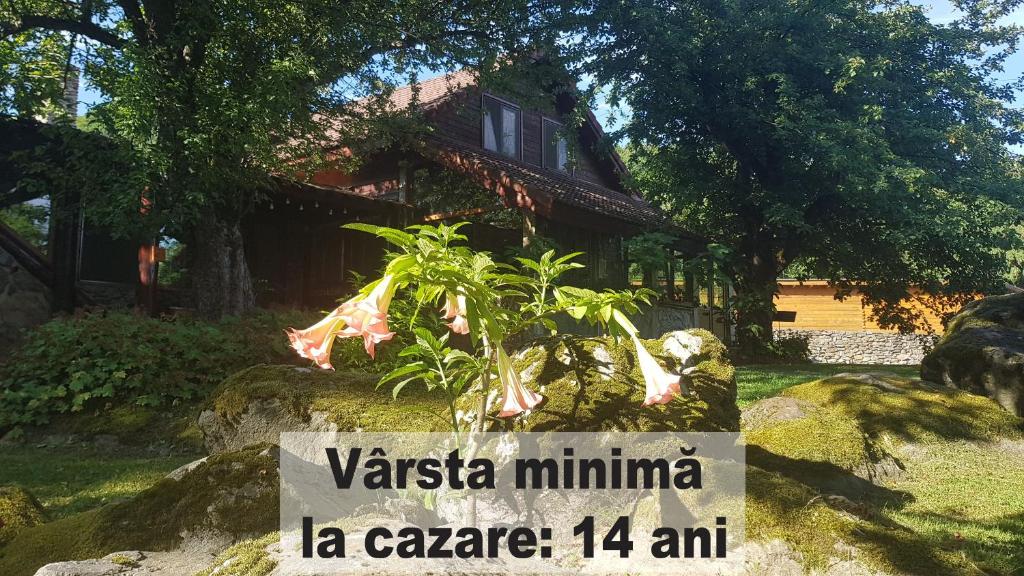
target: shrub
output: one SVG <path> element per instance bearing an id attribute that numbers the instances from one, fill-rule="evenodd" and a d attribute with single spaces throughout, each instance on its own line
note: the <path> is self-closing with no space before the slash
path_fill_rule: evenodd
<path id="1" fill-rule="evenodd" d="M 127 312 L 97 312 L 57 318 L 35 329 L 0 369 L 0 430 L 23 424 L 44 424 L 52 414 L 72 412 L 118 403 L 159 406 L 175 402 L 202 399 L 229 374 L 256 363 L 306 363 L 296 359 L 283 335 L 285 327 L 307 325 L 317 315 L 298 311 L 260 311 L 250 315 L 210 322 L 182 317 L 152 318 Z M 338 365 L 346 367 L 366 355 L 361 349 L 337 347 Z"/>
<path id="2" fill-rule="evenodd" d="M 794 335 L 761 342 L 757 346 L 735 347 L 729 351 L 737 364 L 767 364 L 782 363 L 786 364 L 801 363 L 809 363 L 810 351 L 808 342 L 805 336 Z"/>

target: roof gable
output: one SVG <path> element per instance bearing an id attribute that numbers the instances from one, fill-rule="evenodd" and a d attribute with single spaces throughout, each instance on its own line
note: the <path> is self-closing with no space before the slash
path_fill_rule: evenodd
<path id="1" fill-rule="evenodd" d="M 416 106 L 427 112 L 428 119 L 445 106 L 458 106 L 460 97 L 470 90 L 479 90 L 479 78 L 476 72 L 466 69 L 461 70 L 394 89 L 386 106 L 395 111 L 404 111 Z M 614 148 L 599 151 L 598 146 L 606 140 L 606 135 L 599 121 L 593 111 L 588 110 L 584 117 L 584 124 L 579 127 L 580 143 L 584 146 L 584 150 L 600 167 L 605 175 L 616 181 L 617 187 L 622 188 L 625 194 L 623 183 L 629 176 L 628 169 Z"/>

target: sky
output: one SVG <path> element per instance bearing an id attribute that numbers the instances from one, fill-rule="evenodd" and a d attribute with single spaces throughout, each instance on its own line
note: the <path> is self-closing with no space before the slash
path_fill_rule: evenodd
<path id="1" fill-rule="evenodd" d="M 958 12 L 949 0 L 925 0 L 918 3 L 927 8 L 930 18 L 937 24 L 947 23 L 957 18 Z M 624 118 L 628 116 L 629 109 L 614 111 L 607 102 L 599 98 L 594 110 L 595 114 L 604 127 L 610 130 L 621 126 Z M 1024 72 L 1024 51 L 1020 51 L 1009 58 L 1006 63 L 1006 68 L 1001 77 L 1007 80 L 1020 77 Z M 101 95 L 93 88 L 83 83 L 78 110 L 79 115 L 84 115 L 90 107 L 100 101 Z M 1024 6 L 1023 5 L 1005 19 L 1006 23 L 1015 23 L 1024 26 Z M 1015 103 L 1016 106 L 1024 106 L 1024 94 L 1022 92 Z M 420 78 L 424 80 L 437 74 L 422 74 Z M 1024 147 L 1018 147 L 1018 152 L 1024 152 Z"/>

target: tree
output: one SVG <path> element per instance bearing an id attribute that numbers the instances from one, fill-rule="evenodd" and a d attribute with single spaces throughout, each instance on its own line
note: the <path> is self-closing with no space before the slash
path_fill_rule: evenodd
<path id="1" fill-rule="evenodd" d="M 613 102 L 629 104 L 633 113 L 620 135 L 628 137 L 638 184 L 673 213 L 681 224 L 731 248 L 729 262 L 739 297 L 735 303 L 740 338 L 751 345 L 770 337 L 778 275 L 791 266 L 800 266 L 806 275 L 827 279 L 845 295 L 856 287 L 875 308 L 880 323 L 909 330 L 916 320 L 904 304 L 915 286 L 940 297 L 953 298 L 998 288 L 1006 264 L 1001 250 L 1017 241 L 1011 230 L 1024 186 L 1007 145 L 1021 143 L 1022 111 L 1009 106 L 1021 82 L 998 82 L 996 74 L 1015 49 L 1022 29 L 997 24 L 1019 1 L 959 1 L 966 16 L 947 25 L 933 24 L 920 7 L 905 1 L 805 0 L 783 3 L 755 0 L 622 2 L 594 0 L 576 14 L 580 69 L 594 74 L 597 85 L 607 85 Z"/>
<path id="2" fill-rule="evenodd" d="M 306 0 L 13 0 L 0 3 L 0 73 L 6 87 L 0 94 L 0 106 L 8 112 L 29 117 L 60 96 L 61 72 L 73 61 L 108 100 L 92 112 L 109 137 L 132 145 L 144 163 L 148 186 L 117 190 L 111 205 L 146 204 L 148 234 L 169 233 L 188 245 L 196 304 L 206 316 L 243 312 L 253 305 L 253 295 L 239 223 L 270 182 L 269 173 L 291 173 L 324 159 L 324 144 L 340 144 L 339 130 L 366 131 L 361 121 L 374 116 L 392 84 L 423 69 L 444 69 L 464 64 L 486 67 L 501 53 L 513 52 L 537 20 L 537 8 L 528 0 L 434 2 L 415 0 L 399 2 Z M 103 201 L 87 209 L 102 213 L 107 207 Z"/>

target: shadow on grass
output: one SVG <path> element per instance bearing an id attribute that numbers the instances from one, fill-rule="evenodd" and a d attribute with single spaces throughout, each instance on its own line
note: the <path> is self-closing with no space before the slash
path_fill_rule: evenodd
<path id="1" fill-rule="evenodd" d="M 961 440 L 986 441 L 998 436 L 1024 436 L 1024 421 L 1006 412 L 986 398 L 944 388 L 897 380 L 888 381 L 882 386 L 859 382 L 852 383 L 844 379 L 829 379 L 820 383 L 820 397 L 813 400 L 821 406 L 839 406 L 860 424 L 869 435 L 874 436 L 882 432 L 893 435 L 904 441 L 913 442 L 927 436 L 950 441 Z"/>
<path id="2" fill-rule="evenodd" d="M 839 495 L 856 502 L 870 501 L 874 504 L 901 505 L 913 500 L 912 496 L 906 492 L 893 490 L 875 484 L 831 463 L 802 459 L 796 459 L 773 453 L 757 445 L 747 445 L 747 465 L 757 467 L 769 472 L 774 472 L 807 486 L 820 494 Z"/>
<path id="3" fill-rule="evenodd" d="M 870 565 L 891 572 L 924 576 L 956 575 L 973 573 L 1012 576 L 1024 575 L 1024 512 L 1004 516 L 992 521 L 967 520 L 952 513 L 908 513 L 901 521 L 920 520 L 935 525 L 936 529 L 916 530 L 892 517 L 916 500 L 911 493 L 876 485 L 832 464 L 782 456 L 755 445 L 747 445 L 748 499 L 754 506 L 771 510 L 771 522 L 784 525 L 768 528 L 767 536 L 785 538 L 818 565 L 827 564 L 838 553 L 834 546 L 840 540 L 856 546 Z M 812 512 L 817 503 L 836 513 L 831 517 Z M 1005 534 L 1006 538 L 992 538 L 993 533 Z"/>

